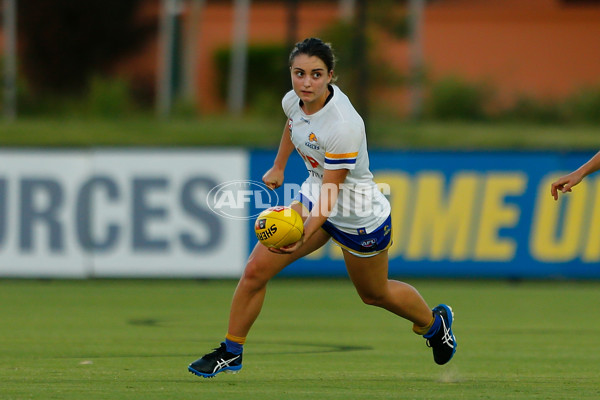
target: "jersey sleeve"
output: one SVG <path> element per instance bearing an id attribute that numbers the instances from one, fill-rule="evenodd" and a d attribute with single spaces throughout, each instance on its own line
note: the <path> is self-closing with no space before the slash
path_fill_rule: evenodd
<path id="1" fill-rule="evenodd" d="M 336 134 L 331 136 L 327 144 L 324 163 L 324 168 L 329 170 L 342 169 L 346 169 L 351 170 L 355 168 L 357 159 L 363 136 L 362 132 L 359 127 L 354 124 L 346 123 L 342 123 L 338 125 Z"/>
<path id="2" fill-rule="evenodd" d="M 285 114 L 289 119 L 291 117 L 292 109 L 293 108 L 297 101 L 297 96 L 293 90 L 291 90 L 283 97 L 282 102 L 282 107 Z"/>

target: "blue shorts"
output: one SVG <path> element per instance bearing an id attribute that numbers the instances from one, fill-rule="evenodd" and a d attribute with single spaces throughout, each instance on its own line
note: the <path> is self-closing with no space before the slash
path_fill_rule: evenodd
<path id="1" fill-rule="evenodd" d="M 352 254 L 359 257 L 372 257 L 386 250 L 392 245 L 391 234 L 392 225 L 391 224 L 391 214 L 381 225 L 372 232 L 368 233 L 363 229 L 358 229 L 356 234 L 345 232 L 336 227 L 327 219 L 321 228 L 327 232 L 332 238 L 335 243 Z M 293 202 L 297 202 L 301 204 L 310 211 L 314 204 L 305 196 L 299 192 Z"/>

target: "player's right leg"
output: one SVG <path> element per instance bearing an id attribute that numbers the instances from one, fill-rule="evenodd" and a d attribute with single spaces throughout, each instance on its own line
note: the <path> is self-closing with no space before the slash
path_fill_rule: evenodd
<path id="1" fill-rule="evenodd" d="M 271 252 L 263 244 L 257 243 L 248 260 L 242 276 L 235 290 L 230 311 L 228 332 L 226 340 L 229 346 L 223 344 L 212 352 L 195 361 L 189 365 L 188 370 L 196 375 L 204 377 L 212 377 L 218 373 L 225 371 L 236 372 L 241 369 L 241 351 L 245 339 L 262 308 L 266 292 L 266 285 L 271 278 L 292 262 L 320 248 L 329 240 L 330 236 L 323 230 L 319 230 L 293 254 L 279 254 Z M 301 208 L 302 204 L 293 204 L 292 208 Z"/>
<path id="2" fill-rule="evenodd" d="M 267 282 L 288 265 L 294 261 L 322 247 L 329 240 L 329 236 L 324 230 L 319 230 L 293 254 L 277 254 L 270 251 L 258 242 L 251 254 L 234 294 L 230 314 L 228 332 L 232 335 L 245 338 L 261 310 L 265 295 Z"/>

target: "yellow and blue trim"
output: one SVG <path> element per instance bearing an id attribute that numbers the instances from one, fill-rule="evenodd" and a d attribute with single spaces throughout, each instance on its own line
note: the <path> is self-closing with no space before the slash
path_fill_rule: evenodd
<path id="1" fill-rule="evenodd" d="M 344 165 L 353 166 L 356 164 L 356 160 L 359 152 L 346 153 L 336 154 L 325 152 L 325 166 L 329 165 L 330 166 L 337 166 Z"/>

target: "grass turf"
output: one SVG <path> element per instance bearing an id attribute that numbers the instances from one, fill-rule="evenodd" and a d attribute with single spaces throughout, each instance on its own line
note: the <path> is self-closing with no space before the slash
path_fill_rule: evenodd
<path id="1" fill-rule="evenodd" d="M 582 282 L 412 281 L 431 305 L 446 301 L 453 306 L 456 315 L 455 332 L 459 345 L 455 358 L 446 366 L 436 366 L 423 340 L 411 332 L 411 324 L 384 311 L 363 305 L 348 280 L 308 280 L 276 279 L 270 283 L 267 301 L 246 345 L 243 370 L 237 375 L 220 374 L 213 379 L 202 379 L 187 373 L 187 364 L 217 346 L 225 332 L 234 281 L 130 280 L 49 281 L 0 280 L 0 399 L 20 399 L 308 399 L 594 399 L 600 397 L 600 342 L 600 321 L 596 307 L 600 282 Z"/>

